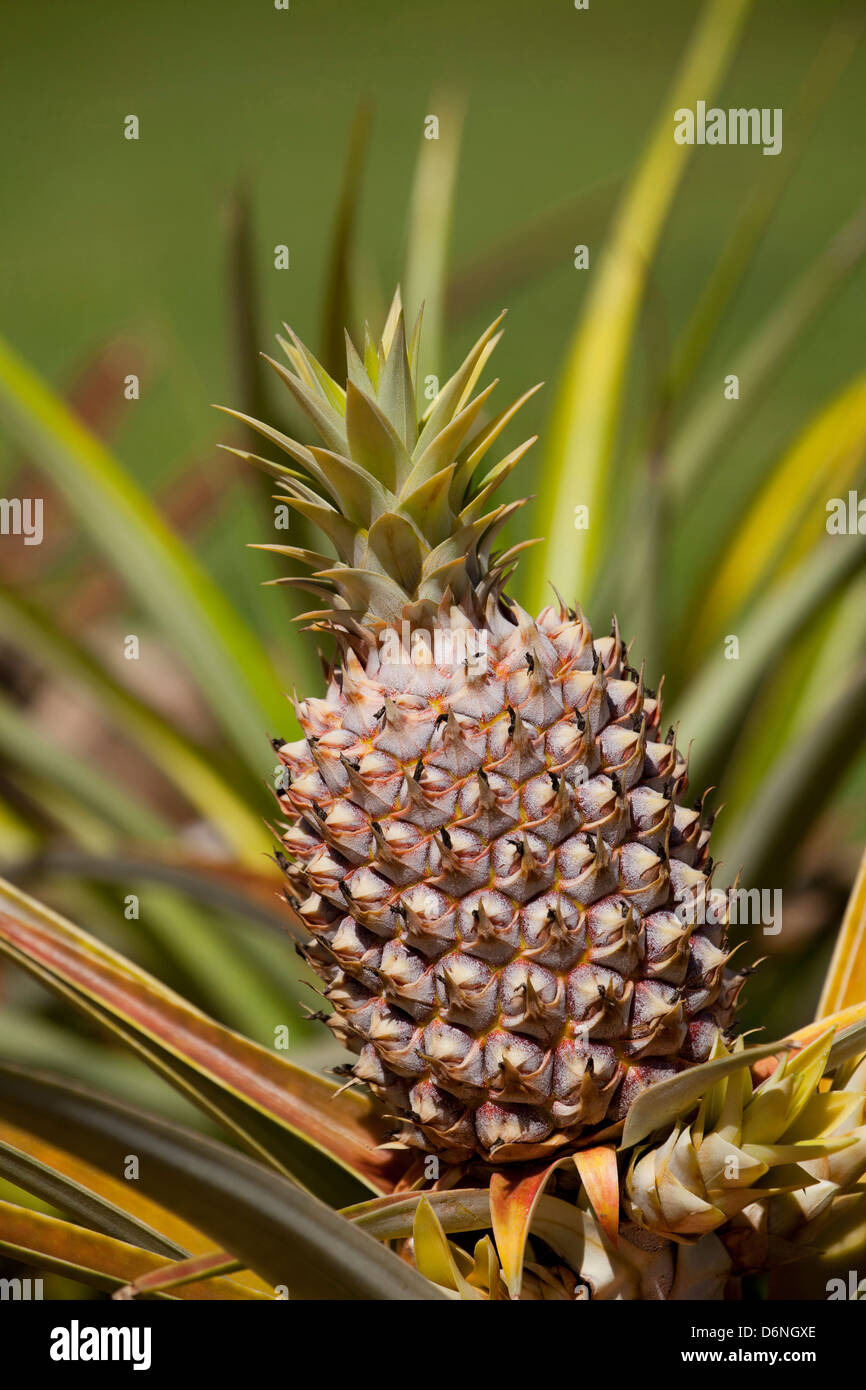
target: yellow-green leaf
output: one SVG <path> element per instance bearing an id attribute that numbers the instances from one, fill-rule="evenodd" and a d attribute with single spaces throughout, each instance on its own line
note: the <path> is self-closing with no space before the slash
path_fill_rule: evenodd
<path id="1" fill-rule="evenodd" d="M 550 433 L 549 449 L 539 491 L 539 531 L 547 540 L 535 550 L 530 563 L 530 607 L 535 610 L 547 602 L 549 580 L 569 599 L 575 592 L 584 599 L 602 549 L 606 527 L 606 495 L 626 370 L 640 305 L 658 241 L 689 156 L 689 147 L 673 140 L 673 112 L 710 98 L 733 55 L 750 0 L 710 0 L 704 8 L 671 91 L 666 96 L 647 150 L 625 194 L 599 268 L 589 288 L 588 299 L 568 354 Z M 589 507 L 589 528 L 578 532 L 574 528 L 574 508 L 579 504 Z"/>
<path id="2" fill-rule="evenodd" d="M 838 1011 L 866 1000 L 866 850 L 864 850 L 855 882 L 850 895 L 836 941 L 832 958 L 825 978 L 816 1016 L 816 1020 L 821 1020 Z"/>

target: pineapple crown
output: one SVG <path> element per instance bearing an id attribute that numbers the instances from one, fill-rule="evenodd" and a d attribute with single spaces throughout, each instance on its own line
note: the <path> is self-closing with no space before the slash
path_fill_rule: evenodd
<path id="1" fill-rule="evenodd" d="M 408 342 L 399 287 L 377 345 L 366 328 L 363 359 L 346 333 L 347 380 L 343 389 L 286 324 L 286 338 L 277 336 L 289 366 L 265 356 L 317 430 L 323 445 L 307 447 L 263 422 L 236 411 L 225 411 L 277 446 L 304 471 L 235 448 L 229 451 L 261 467 L 277 479 L 281 499 L 328 538 L 335 556 L 303 547 L 271 544 L 257 547 L 284 555 L 311 570 L 311 575 L 276 580 L 304 588 L 325 601 L 327 608 L 301 615 L 311 628 L 331 630 L 341 642 L 369 644 L 381 630 L 408 620 L 413 627 L 430 627 L 443 606 L 457 605 L 472 622 L 481 623 L 489 599 L 498 599 L 526 540 L 497 554 L 491 549 L 498 532 L 523 501 L 488 504 L 535 438 L 528 439 L 484 472 L 479 466 L 507 424 L 538 387 L 534 387 L 485 424 L 481 418 L 496 381 L 472 394 L 501 335 L 499 316 L 480 337 L 462 363 L 419 416 L 417 371 L 421 312 Z"/>

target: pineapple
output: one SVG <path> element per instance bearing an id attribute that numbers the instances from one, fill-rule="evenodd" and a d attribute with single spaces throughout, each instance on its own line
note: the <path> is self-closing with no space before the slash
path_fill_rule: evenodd
<path id="1" fill-rule="evenodd" d="M 711 1056 L 730 1026 L 743 976 L 728 969 L 722 894 L 714 893 L 703 804 L 683 805 L 688 763 L 661 722 L 661 699 L 633 666 L 617 625 L 596 637 L 583 613 L 558 599 L 533 618 L 505 595 L 522 544 L 496 553 L 493 539 L 519 506 L 490 500 L 534 440 L 529 440 L 486 471 L 481 462 L 531 391 L 486 423 L 481 419 L 493 386 L 475 388 L 500 335 L 500 319 L 490 326 L 418 420 L 416 371 L 420 317 L 408 344 L 398 290 L 378 345 L 367 336 L 363 359 L 347 335 L 347 384 L 337 385 L 292 332 L 280 341 L 290 365 L 271 362 L 321 436 L 321 446 L 304 446 L 262 423 L 239 415 L 301 468 L 255 459 L 278 478 L 284 502 L 325 534 L 337 557 L 298 546 L 271 546 L 314 573 L 285 581 L 310 588 L 321 605 L 303 618 L 337 644 L 325 695 L 295 702 L 303 740 L 277 741 L 281 850 L 288 897 L 308 937 L 302 951 L 323 981 L 332 1032 L 356 1057 L 352 1071 L 402 1123 L 398 1141 L 454 1161 L 519 1162 L 546 1156 L 615 1125 L 641 1090 Z M 696 927 L 699 904 L 715 898 L 714 925 Z"/>

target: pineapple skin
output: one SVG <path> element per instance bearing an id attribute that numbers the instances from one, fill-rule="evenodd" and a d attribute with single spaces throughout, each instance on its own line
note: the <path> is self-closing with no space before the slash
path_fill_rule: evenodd
<path id="1" fill-rule="evenodd" d="M 630 665 L 615 622 L 609 635 L 595 639 L 583 613 L 548 607 L 536 619 L 493 593 L 484 608 L 485 664 L 383 659 L 382 644 L 346 654 L 323 699 L 307 699 L 297 706 L 304 739 L 277 749 L 284 772 L 278 798 L 289 825 L 282 837 L 289 895 L 311 936 L 302 952 L 324 982 L 332 1032 L 358 1059 L 352 1070 L 402 1123 L 398 1141 L 441 1154 L 448 1160 L 522 1161 L 547 1154 L 619 1120 L 641 1089 L 707 1057 L 732 1021 L 743 977 L 727 969 L 724 897 L 709 886 L 709 835 L 699 808 L 680 805 L 688 771 L 672 731 L 660 736 L 660 700 Z M 705 898 L 714 906 L 715 924 L 695 927 L 688 908 Z M 437 624 L 456 631 L 468 622 L 461 609 L 442 604 Z"/>

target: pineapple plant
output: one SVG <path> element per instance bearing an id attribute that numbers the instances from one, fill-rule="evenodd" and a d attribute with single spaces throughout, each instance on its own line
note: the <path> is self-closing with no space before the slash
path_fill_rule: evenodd
<path id="1" fill-rule="evenodd" d="M 296 546 L 275 548 L 308 571 L 317 606 L 304 621 L 328 646 L 323 692 L 304 677 L 307 639 L 280 646 L 304 693 L 295 703 L 302 739 L 276 741 L 277 855 L 289 922 L 327 1004 L 316 1015 L 353 1058 L 334 1082 L 271 1045 L 291 1002 L 267 978 L 290 957 L 283 936 L 250 968 L 249 956 L 211 916 L 212 902 L 240 902 L 238 915 L 286 921 L 261 870 L 260 790 L 265 728 L 279 729 L 280 687 L 265 642 L 239 618 L 219 586 L 95 435 L 1 344 L 0 408 L 21 450 L 60 492 L 167 642 L 175 665 L 185 666 L 218 730 L 199 744 L 123 693 L 57 620 L 56 585 L 0 595 L 3 642 L 95 693 L 107 724 L 118 723 L 140 755 L 110 788 L 65 750 L 47 759 L 17 707 L 0 706 L 2 752 L 14 799 L 0 808 L 3 835 L 21 845 L 0 884 L 0 953 L 109 1038 L 82 1050 L 79 1031 L 50 1032 L 46 1048 L 29 1054 L 26 1011 L 5 1007 L 0 1019 L 0 1256 L 124 1297 L 594 1300 L 740 1297 L 749 1274 L 824 1298 L 826 1279 L 866 1238 L 866 1006 L 858 950 L 866 920 L 866 866 L 855 886 L 815 1022 L 775 1041 L 748 1044 L 732 1030 L 744 971 L 730 965 L 723 896 L 712 885 L 710 814 L 686 797 L 687 759 L 649 674 L 667 668 L 695 742 L 701 788 L 724 761 L 750 875 L 781 825 L 788 862 L 822 801 L 803 783 L 819 768 L 828 793 L 858 748 L 862 724 L 856 680 L 838 715 L 800 678 L 798 643 L 808 637 L 811 669 L 836 672 L 838 688 L 856 670 L 862 573 L 841 547 L 801 563 L 808 536 L 786 550 L 785 528 L 797 529 L 808 482 L 833 492 L 859 437 L 861 401 L 843 392 L 766 481 L 791 500 L 780 516 L 779 567 L 759 576 L 757 661 L 738 693 L 756 698 L 751 743 L 732 738 L 741 713 L 736 680 L 718 683 L 701 642 L 738 624 L 757 585 L 753 566 L 700 620 L 667 606 L 657 556 L 665 555 L 740 413 L 701 399 L 691 417 L 685 391 L 747 262 L 757 224 L 749 202 L 663 379 L 652 393 L 636 468 L 624 489 L 640 518 L 642 544 L 621 555 L 604 501 L 626 361 L 661 225 L 685 153 L 670 142 L 668 106 L 612 227 L 564 372 L 540 490 L 548 552 L 536 560 L 534 618 L 506 592 L 525 542 L 496 553 L 497 534 L 519 507 L 492 497 L 523 456 L 524 445 L 490 468 L 487 455 L 531 392 L 490 420 L 480 380 L 501 331 L 498 321 L 417 419 L 419 326 L 408 337 L 398 296 L 379 342 L 335 352 L 349 284 L 358 141 L 353 139 L 324 335 L 326 371 L 290 332 L 274 366 L 320 437 L 251 419 L 267 413 L 250 387 L 242 420 L 288 455 L 289 465 L 259 460 L 299 519 Z M 841 234 L 742 347 L 756 394 L 864 254 L 862 216 Z M 435 340 L 455 285 L 442 281 L 453 172 L 454 129 L 441 144 L 423 142 L 406 265 L 413 303 L 426 297 Z M 564 478 L 593 498 L 599 545 L 582 553 L 579 588 L 589 607 L 620 610 L 650 653 L 646 678 L 616 622 L 595 636 L 585 615 L 554 595 L 548 607 L 539 580 L 552 576 L 569 595 L 574 573 L 568 508 L 560 510 Z M 696 94 L 723 70 L 739 7 L 716 6 L 681 78 Z M 102 874 L 149 885 L 140 962 L 138 926 L 124 940 L 113 902 L 91 891 Z M 92 935 L 37 899 L 55 900 L 53 851 L 83 889 L 61 894 L 65 912 L 86 914 Z M 165 1081 L 222 1139 L 166 1119 Z M 170 820 L 153 814 L 144 771 L 155 769 L 176 791 Z M 256 317 L 245 310 L 256 266 L 239 275 L 242 333 Z M 124 1155 L 144 1159 L 137 1184 L 122 1181 Z M 793 700 L 799 716 L 782 738 L 777 713 Z M 175 875 L 173 896 L 157 904 L 150 890 Z M 671 393 L 684 419 L 665 437 Z"/>
<path id="2" fill-rule="evenodd" d="M 292 510 L 326 534 L 337 558 L 299 546 L 270 546 L 313 572 L 302 583 L 327 605 L 304 615 L 310 627 L 335 639 L 326 695 L 295 701 L 303 739 L 276 745 L 281 864 L 295 919 L 308 933 L 301 950 L 323 980 L 333 1034 L 358 1057 L 351 1071 L 402 1121 L 397 1142 L 441 1153 L 447 1160 L 526 1161 L 555 1153 L 593 1129 L 620 1121 L 642 1089 L 710 1057 L 727 1034 L 744 976 L 728 966 L 723 895 L 712 892 L 709 823 L 701 800 L 686 806 L 687 760 L 662 722 L 662 699 L 633 664 L 615 618 L 609 632 L 596 637 L 583 613 L 558 597 L 534 619 L 506 594 L 522 544 L 495 551 L 495 536 L 522 503 L 500 504 L 493 498 L 533 441 L 529 439 L 490 467 L 486 456 L 530 393 L 485 422 L 481 415 L 493 388 L 479 383 L 501 331 L 496 319 L 418 419 L 416 372 L 420 319 L 408 340 L 398 289 L 378 345 L 367 335 L 363 360 L 349 338 L 346 389 L 331 378 L 293 333 L 281 340 L 289 365 L 272 364 L 318 431 L 322 444 L 305 446 L 246 416 L 241 417 L 301 467 L 265 462 Z"/>
<path id="3" fill-rule="evenodd" d="M 227 1144 L 67 1080 L 0 1058 L 0 1251 L 128 1299 L 639 1300 L 706 1300 L 738 1295 L 744 1275 L 805 1267 L 820 1281 L 863 1242 L 866 1157 L 866 1003 L 849 1001 L 850 967 L 866 914 L 866 867 L 854 889 L 818 1021 L 781 1040 L 748 1044 L 731 1031 L 744 972 L 731 969 L 725 938 L 725 894 L 714 889 L 704 804 L 682 805 L 688 770 L 673 729 L 662 737 L 660 696 L 633 665 L 617 626 L 595 638 L 583 613 L 558 599 L 533 619 L 505 594 L 521 544 L 497 553 L 493 538 L 518 505 L 489 502 L 527 446 L 481 471 L 482 461 L 526 397 L 482 423 L 490 386 L 473 393 L 500 331 L 494 323 L 417 421 L 414 409 L 418 327 L 407 342 L 398 294 L 378 345 L 349 351 L 345 393 L 291 333 L 278 372 L 325 439 L 308 446 L 243 415 L 299 466 L 261 460 L 294 510 L 328 536 L 336 555 L 297 545 L 278 549 L 312 573 L 287 579 L 312 589 L 319 603 L 302 621 L 332 641 L 325 694 L 294 701 L 303 739 L 275 740 L 278 860 L 299 948 L 318 974 L 331 1012 L 319 1015 L 355 1057 L 338 1085 L 217 1022 L 140 967 L 13 885 L 0 880 L 0 952 L 146 1063 L 220 1126 Z M 129 1152 L 142 1156 L 140 1186 L 118 1180 Z"/>

